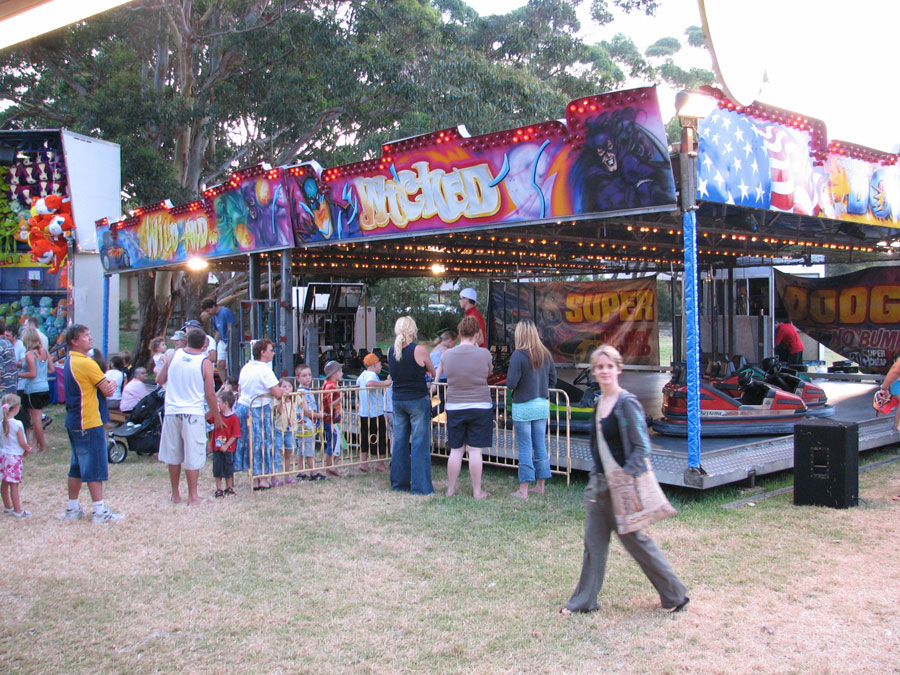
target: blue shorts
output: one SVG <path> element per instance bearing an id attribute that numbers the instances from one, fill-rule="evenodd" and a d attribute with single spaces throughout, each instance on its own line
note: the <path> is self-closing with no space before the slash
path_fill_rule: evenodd
<path id="1" fill-rule="evenodd" d="M 462 410 L 447 410 L 447 418 L 448 440 L 451 449 L 458 449 L 466 445 L 472 448 L 489 448 L 493 446 L 494 409 L 464 409 Z"/>
<path id="2" fill-rule="evenodd" d="M 85 482 L 96 482 L 108 480 L 108 457 L 106 432 L 103 426 L 100 426 L 85 430 L 67 430 L 72 449 L 72 453 L 68 477 L 79 479 Z"/>

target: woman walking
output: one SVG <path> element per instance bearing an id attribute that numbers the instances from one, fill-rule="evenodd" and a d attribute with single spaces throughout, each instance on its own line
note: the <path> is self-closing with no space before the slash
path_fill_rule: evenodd
<path id="1" fill-rule="evenodd" d="M 637 397 L 619 386 L 623 360 L 618 351 L 607 344 L 595 349 L 590 358 L 591 372 L 601 389 L 601 397 L 597 403 L 591 437 L 591 451 L 594 463 L 589 484 L 585 491 L 586 518 L 585 523 L 583 565 L 579 582 L 572 596 L 560 613 L 566 615 L 576 612 L 589 612 L 598 609 L 597 598 L 603 583 L 611 532 L 616 529 L 616 521 L 600 455 L 597 434 L 601 432 L 613 458 L 629 475 L 636 476 L 646 471 L 650 447 L 644 411 Z M 642 530 L 618 536 L 624 547 L 640 566 L 660 595 L 662 612 L 678 612 L 689 602 L 684 584 L 678 579 L 666 558 L 653 541 Z"/>
<path id="2" fill-rule="evenodd" d="M 48 375 L 55 373 L 55 367 L 48 351 L 43 347 L 37 329 L 29 327 L 23 331 L 22 339 L 27 350 L 20 378 L 24 380 L 23 406 L 30 416 L 34 440 L 34 446 L 37 452 L 43 452 L 46 448 L 46 444 L 42 422 L 43 410 L 50 402 Z"/>
<path id="3" fill-rule="evenodd" d="M 509 363 L 506 385 L 512 392 L 512 412 L 518 455 L 518 474 L 520 486 L 511 496 L 523 499 L 528 499 L 530 482 L 536 481 L 535 493 L 543 495 L 545 491 L 545 481 L 551 477 L 546 439 L 547 421 L 549 414 L 549 389 L 555 385 L 557 378 L 555 366 L 551 354 L 543 344 L 533 321 L 525 319 L 517 323 L 514 334 L 515 348 Z"/>
<path id="4" fill-rule="evenodd" d="M 388 362 L 392 381 L 393 421 L 394 438 L 390 471 L 392 489 L 423 495 L 433 494 L 430 451 L 431 441 L 431 403 L 425 377 L 426 373 L 434 379 L 435 373 L 427 348 L 416 343 L 417 325 L 411 316 L 402 316 L 394 323 L 395 341 L 388 354 Z"/>
<path id="5" fill-rule="evenodd" d="M 447 496 L 454 496 L 461 469 L 463 454 L 467 454 L 474 499 L 484 499 L 491 495 L 482 488 L 482 449 L 492 447 L 494 422 L 493 405 L 487 379 L 492 370 L 492 357 L 488 350 L 477 345 L 484 339 L 476 317 L 467 316 L 459 323 L 458 330 L 460 344 L 443 354 L 441 365 L 447 378 L 447 420 L 448 440 L 451 450 L 447 465 L 448 481 Z"/>

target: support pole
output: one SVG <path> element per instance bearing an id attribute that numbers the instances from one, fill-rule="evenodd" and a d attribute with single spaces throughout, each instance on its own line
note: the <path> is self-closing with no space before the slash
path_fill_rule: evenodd
<path id="1" fill-rule="evenodd" d="M 102 313 L 103 329 L 102 349 L 104 358 L 109 359 L 108 349 L 109 341 L 109 312 L 110 290 L 110 276 L 104 273 L 103 278 L 103 309 Z"/>
<path id="2" fill-rule="evenodd" d="M 687 394 L 688 467 L 684 476 L 685 483 L 689 485 L 702 486 L 702 476 L 706 473 L 701 466 L 700 370 L 700 345 L 697 286 L 698 279 L 697 248 L 696 188 L 697 156 L 693 144 L 693 134 L 697 126 L 697 120 L 680 117 L 682 127 L 681 152 L 679 158 L 680 186 L 684 252 L 684 297 L 683 306 L 686 354 L 685 359 Z"/>
<path id="3" fill-rule="evenodd" d="M 291 267 L 292 250 L 288 249 L 281 251 L 280 261 L 281 291 L 281 300 L 279 304 L 281 333 L 282 353 L 281 373 L 284 378 L 293 375 L 294 361 L 293 290 Z"/>

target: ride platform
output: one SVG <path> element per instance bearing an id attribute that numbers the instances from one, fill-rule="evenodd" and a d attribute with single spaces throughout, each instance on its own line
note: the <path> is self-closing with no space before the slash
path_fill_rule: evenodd
<path id="1" fill-rule="evenodd" d="M 651 460 L 658 479 L 661 483 L 699 489 L 708 489 L 745 480 L 753 481 L 755 477 L 793 468 L 793 435 L 708 437 L 701 437 L 701 465 L 705 473 L 688 473 L 687 438 L 664 436 L 651 431 Z M 876 417 L 871 401 L 877 386 L 874 376 L 869 376 L 870 382 L 817 379 L 817 383 L 825 389 L 829 404 L 834 406 L 834 420 L 859 423 L 859 448 L 860 452 L 896 444 L 900 438 L 892 428 L 893 415 Z M 662 387 L 670 376 L 665 373 L 626 370 L 620 378 L 620 384 L 638 397 L 649 415 L 655 419 L 659 419 L 662 402 Z M 592 464 L 588 437 L 572 435 L 570 441 L 571 469 L 590 471 Z"/>

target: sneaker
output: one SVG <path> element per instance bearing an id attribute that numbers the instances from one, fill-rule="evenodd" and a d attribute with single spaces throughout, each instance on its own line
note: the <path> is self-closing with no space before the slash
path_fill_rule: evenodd
<path id="1" fill-rule="evenodd" d="M 3 515 L 8 516 L 12 516 L 15 512 L 13 508 L 9 508 L 5 507 L 3 509 Z"/>
<path id="2" fill-rule="evenodd" d="M 63 519 L 73 521 L 81 520 L 85 516 L 85 512 L 80 506 L 76 509 L 71 509 L 67 508 L 63 516 Z"/>
<path id="3" fill-rule="evenodd" d="M 17 518 L 30 518 L 32 515 L 31 511 L 24 510 L 18 512 L 14 511 L 11 515 Z"/>
<path id="4" fill-rule="evenodd" d="M 119 513 L 112 510 L 107 507 L 103 512 L 93 514 L 92 521 L 94 523 L 104 523 L 121 520 L 125 517 L 125 514 Z"/>

